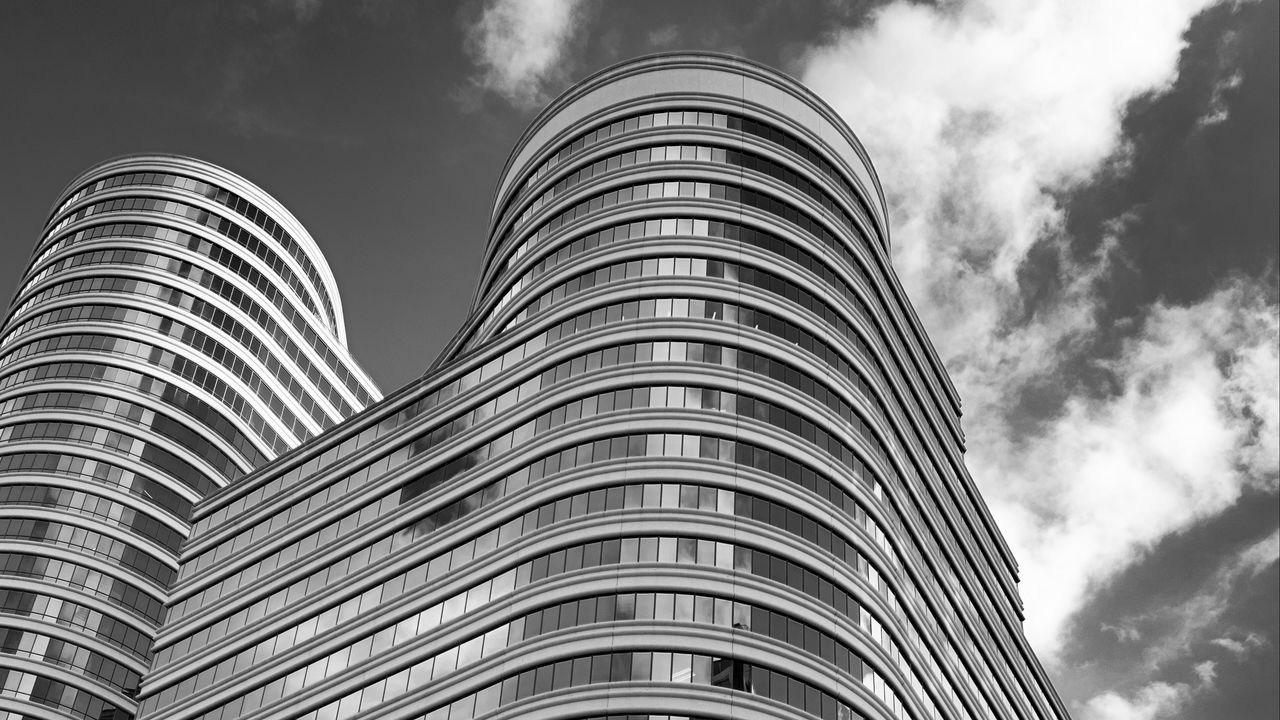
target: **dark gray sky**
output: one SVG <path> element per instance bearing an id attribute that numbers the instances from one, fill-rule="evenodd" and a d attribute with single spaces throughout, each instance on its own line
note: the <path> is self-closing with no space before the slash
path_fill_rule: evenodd
<path id="1" fill-rule="evenodd" d="M 965 398 L 970 466 L 1022 562 L 1029 634 L 1078 718 L 1276 718 L 1278 701 L 1277 442 L 1278 76 L 1278 2 L 1046 0 L 954 2 L 942 10 L 900 2 L 508 2 L 297 2 L 67 3 L 44 0 L 9 4 L 0 31 L 0 218 L 0 295 L 9 299 L 57 191 L 83 168 L 114 155 L 151 151 L 191 155 L 235 170 L 274 195 L 311 231 L 338 277 L 352 352 L 388 393 L 422 372 L 460 324 L 471 303 L 496 177 L 515 140 L 543 102 L 576 79 L 614 62 L 656 50 L 707 49 L 738 53 L 793 73 L 828 99 L 867 143 L 890 195 L 898 270 Z"/>

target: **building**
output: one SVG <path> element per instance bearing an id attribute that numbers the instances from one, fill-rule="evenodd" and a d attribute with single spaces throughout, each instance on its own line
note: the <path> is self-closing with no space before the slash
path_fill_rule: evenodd
<path id="1" fill-rule="evenodd" d="M 143 719 L 377 718 L 389 720 L 515 719 L 996 719 L 1066 718 L 1065 710 L 1022 636 L 1016 565 L 963 466 L 960 403 L 890 267 L 888 222 L 880 185 L 860 143 L 831 109 L 792 79 L 750 62 L 718 55 L 667 54 L 624 63 L 587 78 L 549 105 L 520 140 L 500 178 L 474 311 L 426 375 L 196 506 L 154 660 L 138 697 Z"/>
<path id="2" fill-rule="evenodd" d="M 189 158 L 141 155 L 102 163 L 77 177 L 58 198 L 0 331 L 0 718 L 128 718 L 137 712 L 136 694 L 178 570 L 178 546 L 189 535 L 192 505 L 378 400 L 381 393 L 347 353 L 337 286 L 315 243 L 293 216 L 260 189 L 230 172 Z"/>

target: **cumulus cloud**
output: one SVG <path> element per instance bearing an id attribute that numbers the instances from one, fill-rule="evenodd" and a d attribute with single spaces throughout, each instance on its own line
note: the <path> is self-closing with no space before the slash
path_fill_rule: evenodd
<path id="1" fill-rule="evenodd" d="M 1120 122 L 1125 103 L 1138 95 L 1165 87 L 1174 79 L 1183 33 L 1191 17 L 1213 0 L 974 0 L 933 6 L 895 2 L 873 13 L 868 25 L 844 33 L 810 54 L 803 70 L 804 80 L 835 105 L 870 147 L 893 201 L 897 268 L 910 287 L 964 300 L 946 319 L 962 321 L 947 337 L 994 323 L 997 306 L 969 320 L 971 304 L 986 305 L 976 293 L 995 288 L 1003 301 L 1029 249 L 1061 227 L 1062 213 L 1052 194 L 1090 179 L 1121 146 Z M 941 314 L 948 305 L 937 301 L 930 308 Z"/>
<path id="2" fill-rule="evenodd" d="M 986 481 L 989 500 L 1027 569 L 1023 592 L 1028 610 L 1027 635 L 1050 658 L 1061 648 L 1065 624 L 1095 590 L 1163 537 L 1220 512 L 1235 502 L 1250 479 L 1274 473 L 1275 456 L 1267 453 L 1280 429 L 1275 423 L 1278 317 L 1256 290 L 1239 283 L 1189 308 L 1157 305 L 1111 369 L 1120 391 L 1104 397 L 1075 396 L 1067 400 L 1061 414 L 1044 423 L 1038 432 L 1019 441 L 992 429 L 971 454 L 970 465 L 976 477 Z"/>
<path id="3" fill-rule="evenodd" d="M 488 0 L 476 22 L 468 30 L 468 47 L 479 69 L 473 80 L 478 87 L 498 94 L 516 106 L 525 109 L 536 108 L 548 99 L 550 87 L 566 78 L 567 50 L 584 17 L 583 0 Z"/>
<path id="4" fill-rule="evenodd" d="M 1242 278 L 1189 307 L 1154 304 L 1125 327 L 1107 327 L 1106 292 L 1112 264 L 1123 259 L 1127 217 L 1117 218 L 1094 249 L 1065 232 L 1062 198 L 1105 173 L 1124 170 L 1126 147 L 1120 124 L 1128 101 L 1171 86 L 1190 20 L 1215 0 L 973 0 L 933 6 L 896 1 L 873 12 L 865 26 L 840 32 L 806 54 L 801 78 L 836 108 L 866 143 L 890 198 L 895 266 L 964 399 L 969 465 L 1021 562 L 1028 637 L 1048 661 L 1058 657 L 1070 618 L 1103 586 L 1163 538 L 1228 508 L 1249 482 L 1275 486 L 1280 417 L 1277 311 L 1258 284 Z M 1142 697 L 1099 699 L 1099 717 L 1157 717 L 1181 698 L 1176 686 L 1152 686 Z M 1104 364 L 1089 361 L 1105 336 L 1125 340 Z M 1038 406 L 1025 400 L 1047 395 L 1054 401 Z"/>
<path id="5" fill-rule="evenodd" d="M 1114 692 L 1109 692 L 1094 698 L 1086 705 L 1080 720 L 1158 720 L 1175 717 L 1186 704 L 1193 692 L 1193 687 L 1186 683 L 1171 683 L 1156 682 L 1145 686 L 1131 697 L 1126 697 Z"/>

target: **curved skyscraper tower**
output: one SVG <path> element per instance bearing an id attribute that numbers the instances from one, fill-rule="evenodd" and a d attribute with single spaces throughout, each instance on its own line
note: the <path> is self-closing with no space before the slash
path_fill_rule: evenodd
<path id="1" fill-rule="evenodd" d="M 756 64 L 721 56 L 679 54 L 637 59 L 592 76 L 554 101 L 520 139 L 499 181 L 483 269 L 471 318 L 426 376 L 280 462 L 202 503 L 142 701 L 145 717 L 178 720 L 381 718 L 386 720 L 764 718 L 1023 720 L 1066 715 L 1023 637 L 1014 561 L 963 466 L 959 401 L 892 272 L 884 197 L 859 141 L 826 105 L 795 81 Z"/>
<path id="2" fill-rule="evenodd" d="M 0 718 L 131 718 L 136 712 L 136 697 L 178 568 L 178 547 L 189 533 L 192 505 L 379 399 L 378 390 L 347 354 L 337 286 L 317 246 L 293 216 L 256 186 L 221 168 L 179 156 L 135 156 L 98 164 L 74 180 L 58 199 L 0 331 Z"/>

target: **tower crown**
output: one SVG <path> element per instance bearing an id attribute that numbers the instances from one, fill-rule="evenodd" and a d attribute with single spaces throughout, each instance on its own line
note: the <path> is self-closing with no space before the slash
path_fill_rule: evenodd
<path id="1" fill-rule="evenodd" d="M 347 354 L 337 285 L 316 244 L 297 220 L 263 190 L 227 170 L 190 158 L 155 154 L 120 157 L 94 166 L 75 178 L 57 198 L 0 331 L 0 639 L 0 715 L 130 718 L 178 568 L 178 555 L 196 503 L 379 399 L 378 390 Z"/>

